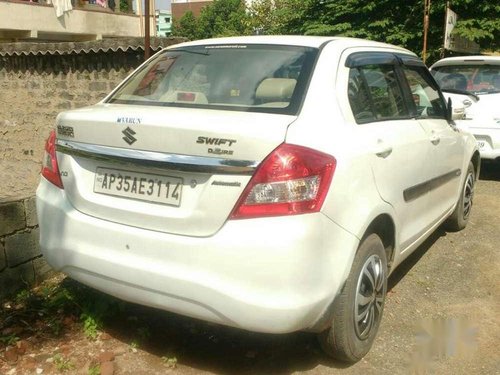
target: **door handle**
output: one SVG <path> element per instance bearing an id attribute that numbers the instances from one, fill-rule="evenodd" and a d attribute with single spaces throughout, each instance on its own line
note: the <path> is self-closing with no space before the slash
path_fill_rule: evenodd
<path id="1" fill-rule="evenodd" d="M 430 138 L 431 143 L 434 145 L 438 145 L 440 142 L 440 137 L 436 134 L 433 132 Z"/>
<path id="2" fill-rule="evenodd" d="M 375 152 L 376 156 L 383 158 L 386 158 L 392 153 L 393 149 L 390 145 L 388 145 L 383 141 L 379 139 L 377 142 L 377 147 L 376 145 Z"/>

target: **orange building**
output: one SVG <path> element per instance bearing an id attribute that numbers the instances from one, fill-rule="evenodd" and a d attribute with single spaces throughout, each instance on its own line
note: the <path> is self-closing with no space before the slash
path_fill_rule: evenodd
<path id="1" fill-rule="evenodd" d="M 194 16 L 197 17 L 200 15 L 202 8 L 206 6 L 212 2 L 212 0 L 172 0 L 171 5 L 172 15 L 174 20 L 179 20 L 185 13 L 189 11 L 193 12 Z"/>

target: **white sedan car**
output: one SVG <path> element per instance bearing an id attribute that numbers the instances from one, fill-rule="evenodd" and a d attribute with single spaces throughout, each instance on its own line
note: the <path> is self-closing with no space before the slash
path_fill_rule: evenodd
<path id="1" fill-rule="evenodd" d="M 317 332 L 325 352 L 343 361 L 358 361 L 372 345 L 381 321 L 389 274 L 443 222 L 454 231 L 465 227 L 471 211 L 474 183 L 479 173 L 480 157 L 473 136 L 456 128 L 438 86 L 422 62 L 412 52 L 390 45 L 348 38 L 299 37 L 259 37 L 217 39 L 179 44 L 158 53 L 142 65 L 98 105 L 61 113 L 47 142 L 41 180 L 37 193 L 41 248 L 49 264 L 74 279 L 122 299 L 221 324 L 259 332 L 282 333 L 301 330 Z"/>
<path id="2" fill-rule="evenodd" d="M 433 74 L 445 96 L 450 98 L 455 106 L 465 106 L 465 118 L 456 121 L 457 126 L 472 133 L 476 137 L 482 159 L 500 160 L 500 56 L 466 56 L 462 57 L 445 58 L 435 63 L 431 68 Z"/>

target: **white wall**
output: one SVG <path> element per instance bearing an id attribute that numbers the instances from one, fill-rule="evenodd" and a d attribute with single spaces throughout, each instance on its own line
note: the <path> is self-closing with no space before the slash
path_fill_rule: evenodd
<path id="1" fill-rule="evenodd" d="M 60 18 L 56 17 L 54 8 L 51 6 L 28 3 L 0 2 L 0 39 L 17 39 L 34 38 L 65 41 L 71 41 L 99 39 L 103 37 L 141 37 L 140 21 L 138 16 L 115 13 L 74 9 L 66 13 Z M 150 31 L 154 36 L 153 24 Z"/>

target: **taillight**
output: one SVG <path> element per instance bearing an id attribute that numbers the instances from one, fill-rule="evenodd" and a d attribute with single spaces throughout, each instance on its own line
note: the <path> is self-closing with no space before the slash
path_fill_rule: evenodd
<path id="1" fill-rule="evenodd" d="M 46 142 L 45 147 L 45 151 L 42 164 L 42 170 L 41 172 L 42 176 L 55 185 L 60 188 L 64 188 L 60 176 L 56 155 L 56 137 L 54 129 L 52 130 Z"/>
<path id="2" fill-rule="evenodd" d="M 327 154 L 301 146 L 284 143 L 274 150 L 261 164 L 243 192 L 230 217 L 232 219 L 240 219 L 257 217 L 291 215 L 318 212 L 321 208 L 329 188 L 336 166 L 335 158 Z"/>

